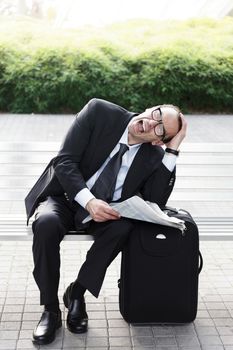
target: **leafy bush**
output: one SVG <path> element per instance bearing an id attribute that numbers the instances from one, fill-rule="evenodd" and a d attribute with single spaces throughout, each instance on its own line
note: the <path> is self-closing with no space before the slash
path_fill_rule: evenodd
<path id="1" fill-rule="evenodd" d="M 185 112 L 233 112 L 233 20 L 215 21 L 206 19 L 181 22 L 132 21 L 96 30 L 89 28 L 77 31 L 71 31 L 52 30 L 44 26 L 41 33 L 34 22 L 27 23 L 27 30 L 15 30 L 15 36 L 6 36 L 9 23 L 0 24 L 0 111 L 27 113 L 34 112 L 40 113 L 77 112 L 92 96 L 106 99 L 136 111 L 140 111 L 147 107 L 162 103 L 171 103 L 179 105 Z M 18 26 L 14 21 L 10 26 Z"/>

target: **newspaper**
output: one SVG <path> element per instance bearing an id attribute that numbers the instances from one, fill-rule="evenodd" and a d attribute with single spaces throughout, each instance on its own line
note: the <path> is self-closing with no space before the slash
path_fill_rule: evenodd
<path id="1" fill-rule="evenodd" d="M 150 222 L 161 225 L 174 227 L 182 231 L 183 233 L 186 228 L 184 221 L 175 217 L 171 217 L 166 214 L 161 210 L 157 204 L 148 201 L 144 201 L 140 196 L 134 196 L 124 201 L 116 203 L 110 203 L 109 205 L 112 207 L 123 217 L 144 221 Z M 90 215 L 81 222 L 85 223 L 93 219 L 91 217 Z"/>

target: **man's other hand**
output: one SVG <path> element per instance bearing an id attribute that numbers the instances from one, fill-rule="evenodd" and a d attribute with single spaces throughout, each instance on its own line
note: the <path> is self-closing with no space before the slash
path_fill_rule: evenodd
<path id="1" fill-rule="evenodd" d="M 187 130 L 187 122 L 184 117 L 182 113 L 180 115 L 182 122 L 182 126 L 179 132 L 172 138 L 170 142 L 166 143 L 166 147 L 177 150 L 179 147 L 184 138 L 185 138 Z"/>
<path id="2" fill-rule="evenodd" d="M 99 199 L 93 198 L 87 203 L 86 208 L 86 209 L 89 213 L 94 221 L 99 222 L 104 222 L 110 220 L 116 220 L 120 219 L 120 214 L 112 208 L 109 205 L 109 204 L 104 201 Z"/>

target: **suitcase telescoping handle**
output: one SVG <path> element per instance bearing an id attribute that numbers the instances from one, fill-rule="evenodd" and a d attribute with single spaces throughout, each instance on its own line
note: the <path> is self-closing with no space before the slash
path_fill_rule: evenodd
<path id="1" fill-rule="evenodd" d="M 200 274 L 201 271 L 203 267 L 203 258 L 201 253 L 199 250 L 199 264 L 198 273 Z"/>

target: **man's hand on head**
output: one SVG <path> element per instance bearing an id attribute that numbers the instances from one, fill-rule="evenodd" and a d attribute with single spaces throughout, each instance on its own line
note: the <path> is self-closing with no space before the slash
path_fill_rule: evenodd
<path id="1" fill-rule="evenodd" d="M 187 129 L 187 122 L 184 117 L 182 113 L 180 115 L 182 122 L 182 126 L 179 132 L 167 143 L 166 142 L 166 147 L 176 150 L 178 150 L 179 147 L 186 135 Z"/>
<path id="2" fill-rule="evenodd" d="M 87 203 L 86 208 L 86 209 L 89 213 L 94 221 L 99 222 L 104 222 L 110 220 L 117 220 L 121 217 L 119 213 L 112 208 L 109 204 L 104 201 L 99 199 L 93 198 Z"/>

